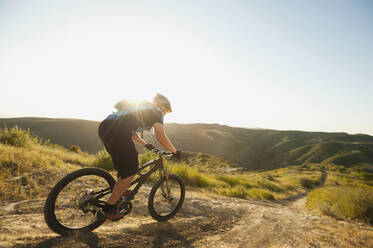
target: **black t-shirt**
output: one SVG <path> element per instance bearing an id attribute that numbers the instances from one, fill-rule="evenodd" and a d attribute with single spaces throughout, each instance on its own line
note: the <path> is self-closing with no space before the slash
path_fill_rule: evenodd
<path id="1" fill-rule="evenodd" d="M 109 115 L 106 119 L 115 120 L 121 122 L 121 125 L 125 125 L 133 134 L 146 130 L 149 130 L 155 123 L 159 123 L 163 124 L 163 117 L 162 113 L 160 109 L 150 104 L 146 104 L 138 106 L 123 111 L 119 111 L 113 114 Z"/>

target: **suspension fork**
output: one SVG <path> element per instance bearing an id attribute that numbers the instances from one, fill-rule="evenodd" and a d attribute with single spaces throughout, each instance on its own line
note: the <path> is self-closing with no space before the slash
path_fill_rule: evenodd
<path id="1" fill-rule="evenodd" d="M 169 199 L 170 189 L 169 190 L 168 179 L 168 172 L 166 168 L 165 168 L 163 163 L 163 159 L 162 159 L 159 161 L 160 165 L 159 170 L 160 178 L 163 178 L 164 176 L 166 183 L 166 190 L 163 183 L 162 185 L 161 183 L 161 187 L 162 195 L 168 199 Z"/>

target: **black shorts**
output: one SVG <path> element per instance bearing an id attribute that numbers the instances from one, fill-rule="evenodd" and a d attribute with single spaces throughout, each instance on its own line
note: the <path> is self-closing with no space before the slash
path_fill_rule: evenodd
<path id="1" fill-rule="evenodd" d="M 98 132 L 99 136 L 103 143 L 107 151 L 110 155 L 112 159 L 115 168 L 118 172 L 118 177 L 125 178 L 136 174 L 138 170 L 139 166 L 138 159 L 138 153 L 135 147 L 134 143 L 131 138 L 132 136 L 130 129 L 127 127 L 126 123 L 120 120 L 108 120 L 106 119 L 100 124 Z"/>

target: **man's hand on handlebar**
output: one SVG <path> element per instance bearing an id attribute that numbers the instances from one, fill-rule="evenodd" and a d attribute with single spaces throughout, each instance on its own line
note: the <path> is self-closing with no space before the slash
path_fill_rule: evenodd
<path id="1" fill-rule="evenodd" d="M 156 148 L 155 147 L 153 144 L 148 143 L 148 144 L 145 145 L 145 148 L 151 151 Z"/>
<path id="2" fill-rule="evenodd" d="M 145 148 L 153 152 L 159 153 L 165 155 L 170 155 L 172 154 L 171 158 L 173 158 L 179 160 L 181 159 L 182 152 L 181 150 L 177 150 L 176 153 L 171 153 L 159 150 L 152 144 L 149 144 L 149 143 L 145 145 Z"/>
<path id="3" fill-rule="evenodd" d="M 173 158 L 175 158 L 179 160 L 181 159 L 182 151 L 181 150 L 177 150 L 176 153 L 173 154 Z"/>

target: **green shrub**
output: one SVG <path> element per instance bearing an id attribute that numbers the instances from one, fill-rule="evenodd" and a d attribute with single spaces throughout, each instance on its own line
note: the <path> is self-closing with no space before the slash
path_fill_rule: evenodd
<path id="1" fill-rule="evenodd" d="M 308 194 L 306 205 L 307 209 L 315 209 L 319 211 L 323 214 L 337 218 L 343 219 L 350 218 L 356 218 L 368 220 L 373 221 L 373 190 L 368 188 L 347 186 L 329 186 L 314 190 Z"/>
<path id="2" fill-rule="evenodd" d="M 219 194 L 230 197 L 245 198 L 246 198 L 248 194 L 247 195 L 247 190 L 244 186 L 240 185 L 237 186 L 228 188 L 226 188 L 220 189 L 218 192 Z"/>
<path id="3" fill-rule="evenodd" d="M 113 170 L 114 168 L 113 163 L 111 157 L 107 152 L 106 150 L 101 150 L 96 156 L 96 158 L 92 164 L 97 167 L 107 170 Z"/>
<path id="4" fill-rule="evenodd" d="M 339 172 L 342 173 L 347 173 L 348 171 L 346 167 L 340 166 L 338 169 Z"/>
<path id="5" fill-rule="evenodd" d="M 142 165 L 149 161 L 154 159 L 158 157 L 157 156 L 156 154 L 149 151 L 144 153 L 143 153 L 139 155 L 139 164 Z"/>
<path id="6" fill-rule="evenodd" d="M 80 147 L 76 145 L 71 145 L 73 146 L 70 146 L 69 150 L 76 153 L 81 154 L 82 152 Z"/>
<path id="7" fill-rule="evenodd" d="M 319 181 L 315 180 L 314 180 L 307 178 L 301 177 L 303 178 L 299 178 L 299 183 L 302 187 L 306 188 L 311 189 L 315 186 L 319 185 L 320 184 Z"/>
<path id="8" fill-rule="evenodd" d="M 247 196 L 251 198 L 258 199 L 274 200 L 275 198 L 272 194 L 265 190 L 261 189 L 260 189 L 253 188 L 246 191 L 247 192 Z"/>
<path id="9" fill-rule="evenodd" d="M 350 173 L 350 177 L 354 179 L 361 179 L 361 176 L 359 171 L 353 171 Z"/>
<path id="10" fill-rule="evenodd" d="M 276 181 L 276 180 L 271 174 L 267 173 L 262 176 L 267 180 L 272 181 Z"/>
<path id="11" fill-rule="evenodd" d="M 373 181 L 373 173 L 364 172 L 360 172 L 360 177 L 362 180 L 369 181 Z"/>
<path id="12" fill-rule="evenodd" d="M 169 166 L 169 168 L 168 168 L 170 172 L 175 173 L 182 177 L 185 183 L 186 184 L 190 186 L 199 187 L 204 187 L 211 186 L 215 185 L 213 179 L 208 176 L 204 174 L 199 173 L 198 171 L 184 164 L 178 165 L 180 164 L 174 164 Z"/>
<path id="13" fill-rule="evenodd" d="M 11 145 L 17 147 L 28 147 L 34 143 L 38 143 L 38 139 L 36 138 L 32 138 L 30 135 L 30 130 L 25 130 L 21 129 L 16 126 L 10 129 L 6 128 L 0 130 L 0 143 Z"/>
<path id="14" fill-rule="evenodd" d="M 273 192 L 281 192 L 285 190 L 275 184 L 267 181 L 265 180 L 261 180 L 263 181 L 257 182 L 257 186 L 261 188 L 267 189 Z"/>
<path id="15" fill-rule="evenodd" d="M 233 187 L 240 184 L 241 182 L 240 178 L 231 176 L 221 175 L 215 176 L 217 177 L 215 178 L 219 180 L 225 182 L 231 186 L 232 187 Z"/>
<path id="16" fill-rule="evenodd" d="M 242 185 L 236 185 L 238 186 L 227 188 L 223 188 L 218 191 L 219 194 L 230 197 L 234 197 L 246 199 L 247 198 L 259 199 L 274 200 L 275 198 L 272 194 L 265 190 L 256 188 L 248 189 Z"/>

